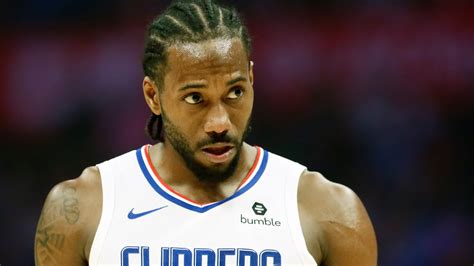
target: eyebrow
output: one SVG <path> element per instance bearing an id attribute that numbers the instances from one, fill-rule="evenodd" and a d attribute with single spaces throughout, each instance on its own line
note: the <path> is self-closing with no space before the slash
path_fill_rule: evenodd
<path id="1" fill-rule="evenodd" d="M 189 89 L 198 89 L 205 88 L 206 86 L 206 85 L 199 83 L 189 83 L 191 84 L 187 84 L 177 90 L 179 91 L 183 91 Z M 231 80 L 226 83 L 227 86 L 230 86 L 241 81 L 246 81 L 248 80 L 244 77 L 240 76 Z"/>
<path id="2" fill-rule="evenodd" d="M 228 86 L 232 85 L 241 81 L 246 81 L 248 80 L 244 77 L 240 76 L 231 80 L 226 83 Z"/>
<path id="3" fill-rule="evenodd" d="M 190 83 L 192 84 L 187 84 L 182 87 L 177 90 L 179 91 L 183 91 L 188 89 L 205 88 L 205 85 L 200 83 Z"/>

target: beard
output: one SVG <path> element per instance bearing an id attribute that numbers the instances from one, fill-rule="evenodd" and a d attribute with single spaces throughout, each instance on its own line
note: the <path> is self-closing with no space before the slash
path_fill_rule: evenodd
<path id="1" fill-rule="evenodd" d="M 247 121 L 244 132 L 241 138 L 239 139 L 226 133 L 210 135 L 208 138 L 198 141 L 195 150 L 192 149 L 190 143 L 176 125 L 173 124 L 162 110 L 162 114 L 163 130 L 167 139 L 173 147 L 183 159 L 187 168 L 197 177 L 199 181 L 214 183 L 225 181 L 234 174 L 239 162 L 244 139 L 246 138 L 251 129 L 250 125 L 251 115 Z M 196 150 L 200 150 L 200 147 L 223 142 L 230 143 L 234 145 L 236 153 L 228 165 L 221 165 L 209 167 L 204 165 L 197 160 L 194 155 Z"/>

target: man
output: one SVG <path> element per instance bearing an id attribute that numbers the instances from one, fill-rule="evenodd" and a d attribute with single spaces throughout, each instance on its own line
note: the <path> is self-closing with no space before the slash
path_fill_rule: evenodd
<path id="1" fill-rule="evenodd" d="M 143 65 L 145 74 L 143 85 L 145 99 L 152 113 L 147 129 L 151 137 L 159 142 L 153 146 L 147 145 L 111 160 L 87 169 L 76 179 L 63 182 L 54 187 L 47 198 L 38 224 L 35 247 L 36 265 L 317 265 L 375 265 L 377 258 L 375 235 L 369 218 L 361 202 L 351 190 L 341 185 L 330 182 L 317 172 L 311 172 L 301 165 L 244 142 L 253 108 L 253 64 L 250 60 L 250 41 L 247 31 L 235 11 L 218 5 L 213 0 L 176 1 L 149 26 Z"/>

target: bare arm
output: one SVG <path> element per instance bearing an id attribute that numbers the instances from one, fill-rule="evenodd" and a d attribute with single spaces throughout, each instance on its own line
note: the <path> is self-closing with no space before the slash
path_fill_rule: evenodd
<path id="1" fill-rule="evenodd" d="M 339 265 L 364 266 L 377 265 L 377 247 L 375 234 L 369 217 L 361 201 L 353 191 L 342 185 L 331 182 L 318 173 L 312 172 L 306 172 L 302 177 L 299 186 L 298 200 L 299 200 L 300 217 L 305 237 L 309 251 L 320 265 L 327 266 Z"/>
<path id="2" fill-rule="evenodd" d="M 42 265 L 87 265 L 88 254 L 93 237 L 100 217 L 101 203 L 101 195 L 100 178 L 96 168 L 87 168 L 79 178 L 65 181 L 55 186 L 50 192 L 45 202 L 37 227 L 35 239 L 35 264 L 39 266 Z"/>

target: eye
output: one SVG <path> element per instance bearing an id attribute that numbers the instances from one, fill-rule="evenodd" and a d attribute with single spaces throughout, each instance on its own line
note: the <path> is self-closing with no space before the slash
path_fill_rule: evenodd
<path id="1" fill-rule="evenodd" d="M 229 93 L 227 97 L 227 98 L 232 99 L 237 99 L 243 96 L 244 92 L 244 91 L 242 87 L 234 87 Z"/>
<path id="2" fill-rule="evenodd" d="M 185 101 L 190 104 L 197 104 L 201 102 L 202 102 L 202 96 L 200 94 L 196 93 L 191 93 L 193 94 L 190 94 L 184 98 Z"/>

